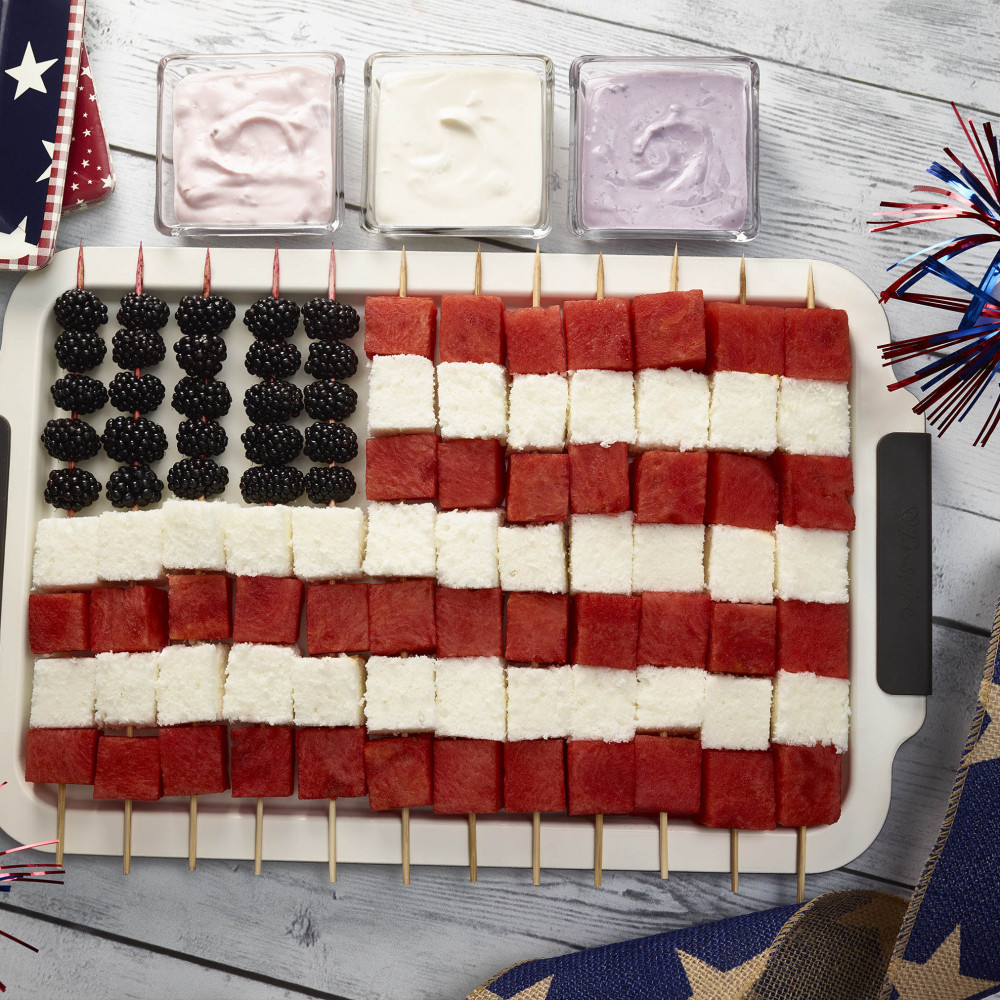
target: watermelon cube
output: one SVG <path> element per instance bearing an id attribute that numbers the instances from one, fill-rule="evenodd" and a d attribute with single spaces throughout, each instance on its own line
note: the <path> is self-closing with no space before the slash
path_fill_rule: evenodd
<path id="1" fill-rule="evenodd" d="M 391 737 L 366 741 L 364 749 L 364 757 L 370 809 L 374 811 L 424 806 L 432 804 L 432 738 L 428 735 Z"/>
<path id="2" fill-rule="evenodd" d="M 561 311 L 558 305 L 546 307 L 536 307 L 507 310 L 505 316 L 505 332 L 507 356 L 507 367 L 511 374 L 539 374 L 560 373 L 566 370 L 566 344 Z"/>
<path id="3" fill-rule="evenodd" d="M 298 777 L 298 798 L 303 799 L 328 799 L 361 797 L 367 793 L 364 752 L 365 742 L 365 731 L 363 727 L 339 727 L 335 728 L 303 728 L 296 731 L 295 740 Z"/>
<path id="4" fill-rule="evenodd" d="M 234 592 L 233 641 L 239 643 L 262 643 L 280 645 L 296 644 L 299 635 L 303 588 L 302 582 L 294 578 L 259 576 L 241 576 L 236 578 Z"/>
<path id="5" fill-rule="evenodd" d="M 369 649 L 375 655 L 395 655 L 401 653 L 433 653 L 436 648 L 436 633 L 434 597 L 435 585 L 432 579 L 412 579 L 370 585 L 368 598 L 369 614 Z"/>
<path id="6" fill-rule="evenodd" d="M 570 493 L 571 511 L 575 514 L 618 514 L 630 509 L 628 446 L 623 442 L 618 442 L 605 447 L 600 444 L 570 444 L 568 448 L 570 468 Z"/>
<path id="7" fill-rule="evenodd" d="M 294 732 L 290 727 L 274 726 L 234 728 L 230 731 L 231 746 L 232 798 L 287 797 L 292 795 L 294 788 L 294 764 L 293 760 Z"/>
<path id="8" fill-rule="evenodd" d="M 775 829 L 775 792 L 773 759 L 770 751 L 716 750 L 704 750 L 702 757 L 702 798 L 699 822 L 712 828 L 754 830 Z"/>
<path id="9" fill-rule="evenodd" d="M 635 741 L 635 812 L 640 813 L 667 813 L 677 816 L 695 816 L 699 813 L 701 797 L 702 748 L 699 740 L 686 737 L 672 736 L 637 735 Z"/>
<path id="10" fill-rule="evenodd" d="M 168 617 L 170 641 L 200 641 L 211 642 L 231 638 L 231 608 L 232 580 L 222 572 L 201 574 L 168 574 Z"/>
<path id="11" fill-rule="evenodd" d="M 855 528 L 855 513 L 850 499 L 854 492 L 852 462 L 850 457 L 777 454 L 773 458 L 780 488 L 781 522 L 786 525 L 807 528 L 849 531 Z"/>
<path id="12" fill-rule="evenodd" d="M 631 303 L 636 371 L 646 368 L 662 369 L 677 368 L 698 371 L 705 370 L 706 359 L 705 306 L 702 290 L 692 290 L 636 295 Z"/>
<path id="13" fill-rule="evenodd" d="M 95 729 L 35 729 L 29 729 L 27 736 L 25 771 L 25 781 L 36 783 L 74 784 L 89 785 L 94 782 L 99 731 Z"/>
<path id="14" fill-rule="evenodd" d="M 563 304 L 566 342 L 567 364 L 569 370 L 598 369 L 629 371 L 633 370 L 633 354 L 629 300 L 621 298 L 607 298 L 599 300 L 568 300 Z"/>
<path id="15" fill-rule="evenodd" d="M 777 666 L 779 670 L 791 672 L 812 672 L 822 676 L 847 679 L 849 675 L 849 652 L 850 608 L 849 604 L 829 604 L 795 601 L 777 601 L 776 605 L 777 641 Z"/>
<path id="16" fill-rule="evenodd" d="M 369 501 L 434 500 L 437 496 L 437 458 L 438 438 L 433 434 L 409 434 L 369 438 L 366 443 L 366 496 Z"/>
<path id="17" fill-rule="evenodd" d="M 706 508 L 706 522 L 710 524 L 722 524 L 768 531 L 774 531 L 778 516 L 778 486 L 771 467 L 767 460 L 755 456 L 723 452 L 713 452 L 708 457 L 708 482 Z"/>
<path id="18" fill-rule="evenodd" d="M 640 615 L 640 600 L 638 596 L 596 593 L 581 593 L 573 596 L 573 626 L 571 660 L 575 664 L 631 670 L 636 667 L 636 652 Z"/>
<path id="19" fill-rule="evenodd" d="M 569 610 L 569 595 L 516 592 L 507 597 L 507 610 L 505 658 L 512 662 L 562 664 L 567 663 Z"/>
<path id="20" fill-rule="evenodd" d="M 164 796 L 188 796 L 223 792 L 229 788 L 228 731 L 226 725 L 206 725 L 202 726 L 179 726 L 161 727 L 158 734 L 162 772 Z"/>
<path id="21" fill-rule="evenodd" d="M 152 652 L 161 650 L 169 642 L 167 592 L 149 585 L 141 584 L 126 588 L 100 587 L 91 591 L 89 604 L 90 620 L 91 650 L 96 653 L 107 652 Z"/>
<path id="22" fill-rule="evenodd" d="M 366 355 L 370 358 L 376 355 L 417 355 L 433 360 L 434 356 L 436 333 L 436 308 L 433 299 L 424 297 L 371 296 L 366 299 L 364 318 L 365 327 L 364 342 Z"/>
<path id="23" fill-rule="evenodd" d="M 564 521 L 569 513 L 570 477 L 570 463 L 567 454 L 535 453 L 522 452 L 510 455 L 509 476 L 506 505 L 506 518 L 509 523 L 536 523 Z"/>
<path id="24" fill-rule="evenodd" d="M 785 309 L 785 375 L 792 378 L 844 382 L 850 381 L 852 367 L 847 313 L 840 309 L 815 308 L 811 309 Z"/>
<path id="25" fill-rule="evenodd" d="M 568 814 L 573 815 L 616 814 L 629 814 L 635 810 L 635 755 L 633 742 L 609 743 L 592 740 L 572 740 L 567 745 Z"/>
<path id="26" fill-rule="evenodd" d="M 115 799 L 139 801 L 156 801 L 163 797 L 159 740 L 155 738 L 102 736 L 98 740 L 93 799 Z"/>
<path id="27" fill-rule="evenodd" d="M 784 375 L 784 308 L 716 302 L 710 302 L 705 305 L 708 363 L 708 371 L 738 371 L 776 375 Z"/>
<path id="28" fill-rule="evenodd" d="M 504 809 L 509 813 L 542 812 L 562 812 L 566 809 L 565 742 L 560 739 L 538 739 L 503 743 L 504 797 Z"/>
<path id="29" fill-rule="evenodd" d="M 441 297 L 439 341 L 439 353 L 441 362 L 458 362 L 491 363 L 503 366 L 505 357 L 504 332 L 504 308 L 502 300 L 496 296 L 487 295 L 449 294 Z"/>
<path id="30" fill-rule="evenodd" d="M 478 656 L 503 657 L 503 611 L 502 592 L 499 588 L 487 589 L 453 589 L 438 586 L 435 599 L 436 611 L 437 655 L 448 658 Z"/>
<path id="31" fill-rule="evenodd" d="M 492 509 L 502 505 L 505 491 L 505 469 L 504 454 L 500 441 L 495 439 L 481 439 L 471 440 L 458 439 L 438 442 L 438 501 L 441 509 Z"/>
<path id="32" fill-rule="evenodd" d="M 708 671 L 735 674 L 774 676 L 776 663 L 776 610 L 774 605 L 739 604 L 724 602 L 713 602 L 711 609 L 710 640 L 707 665 Z"/>
<path id="33" fill-rule="evenodd" d="M 30 594 L 28 601 L 28 631 L 31 650 L 38 655 L 87 651 L 90 644 L 88 594 L 83 592 L 60 593 Z"/>
<path id="34" fill-rule="evenodd" d="M 709 632 L 711 600 L 707 593 L 678 593 L 645 591 L 640 598 L 641 613 L 636 656 L 638 664 L 660 666 L 705 667 Z"/>
<path id="35" fill-rule="evenodd" d="M 632 467 L 633 487 L 632 491 L 636 523 L 704 524 L 705 515 L 708 456 L 702 452 L 647 451 L 638 456 Z"/>
<path id="36" fill-rule="evenodd" d="M 842 757 L 833 746 L 796 746 L 774 745 L 772 748 L 776 797 L 776 821 L 779 826 L 794 827 L 833 824 L 839 819 L 841 811 Z"/>
<path id="37" fill-rule="evenodd" d="M 323 583 L 307 585 L 305 598 L 307 650 L 310 656 L 363 651 L 369 648 L 368 617 L 368 585 L 364 583 Z"/>
<path id="38" fill-rule="evenodd" d="M 433 811 L 438 814 L 495 813 L 503 807 L 503 742 L 483 739 L 435 739 L 433 745 Z"/>

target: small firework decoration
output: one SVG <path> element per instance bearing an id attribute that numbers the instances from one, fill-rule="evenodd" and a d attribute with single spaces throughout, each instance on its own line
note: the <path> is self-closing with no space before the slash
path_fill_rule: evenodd
<path id="1" fill-rule="evenodd" d="M 963 420 L 1000 375 L 1000 298 L 996 292 L 1000 279 L 1000 250 L 996 253 L 978 281 L 970 280 L 945 263 L 979 247 L 1000 241 L 1000 149 L 991 123 L 984 123 L 981 134 L 970 118 L 967 122 L 952 104 L 982 177 L 945 146 L 944 151 L 951 164 L 932 163 L 927 172 L 941 184 L 917 184 L 911 191 L 927 200 L 910 202 L 882 202 L 880 218 L 871 222 L 873 233 L 924 223 L 959 220 L 980 224 L 986 231 L 968 233 L 927 246 L 888 268 L 913 265 L 880 294 L 880 302 L 897 299 L 962 315 L 955 330 L 880 345 L 884 364 L 923 358 L 927 361 L 913 374 L 888 386 L 891 391 L 919 383 L 924 395 L 913 408 L 942 434 L 957 420 Z M 998 393 L 974 443 L 984 447 L 1000 423 L 1000 395 Z M 930 294 L 912 290 L 928 274 L 941 278 L 961 294 Z"/>

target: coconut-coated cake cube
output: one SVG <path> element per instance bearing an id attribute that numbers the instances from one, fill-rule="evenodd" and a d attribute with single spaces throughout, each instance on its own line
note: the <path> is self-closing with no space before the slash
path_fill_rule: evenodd
<path id="1" fill-rule="evenodd" d="M 678 667 L 638 666 L 637 673 L 636 722 L 638 731 L 696 730 L 701 727 L 704 715 L 705 695 L 707 671 L 698 668 Z"/>
<path id="2" fill-rule="evenodd" d="M 700 373 L 676 368 L 662 370 L 648 369 L 639 372 L 635 379 L 636 400 L 637 445 L 641 448 L 659 448 L 686 451 L 706 448 L 709 440 L 709 415 L 710 393 L 708 376 Z"/>
<path id="3" fill-rule="evenodd" d="M 223 710 L 224 718 L 229 721 L 288 726 L 293 722 L 292 666 L 299 655 L 294 647 L 262 644 L 237 643 L 231 647 L 227 663 Z"/>
<path id="4" fill-rule="evenodd" d="M 464 658 L 439 658 L 436 665 L 435 680 L 436 690 L 436 735 L 502 741 L 505 735 L 506 723 L 506 697 L 503 661 L 495 657 L 468 657 Z"/>
<path id="5" fill-rule="evenodd" d="M 499 512 L 489 510 L 458 510 L 438 512 L 435 523 L 435 537 L 438 582 L 441 586 L 456 589 L 487 589 L 499 586 L 499 578 L 497 548 L 498 542 Z"/>
<path id="6" fill-rule="evenodd" d="M 849 532 L 792 527 L 778 524 L 776 528 L 776 592 L 779 599 L 831 604 L 847 603 L 849 584 L 848 572 Z"/>
<path id="7" fill-rule="evenodd" d="M 95 723 L 99 727 L 128 725 L 151 726 L 156 723 L 156 686 L 160 653 L 101 653 L 96 656 L 96 700 Z"/>
<path id="8" fill-rule="evenodd" d="M 633 529 L 634 543 L 633 566 L 633 591 L 701 592 L 705 586 L 704 550 L 705 546 L 705 529 L 703 525 L 651 524 L 635 524 Z"/>
<path id="9" fill-rule="evenodd" d="M 96 689 L 96 658 L 40 658 L 35 660 L 29 726 L 33 728 L 86 728 L 94 726 Z"/>
<path id="10" fill-rule="evenodd" d="M 373 655 L 367 660 L 365 690 L 365 717 L 369 732 L 406 732 L 433 731 L 436 723 L 435 700 L 435 658 L 427 656 L 400 657 Z"/>
<path id="11" fill-rule="evenodd" d="M 162 522 L 163 565 L 168 570 L 187 570 L 224 571 L 226 567 L 224 516 L 229 506 L 222 501 L 171 499 L 165 502 L 161 510 Z"/>
<path id="12" fill-rule="evenodd" d="M 569 441 L 575 444 L 598 443 L 606 445 L 617 442 L 634 443 L 636 439 L 636 425 L 634 380 L 631 372 L 600 370 L 580 370 L 571 372 L 569 398 Z"/>
<path id="13" fill-rule="evenodd" d="M 299 657 L 292 662 L 292 677 L 294 720 L 297 726 L 348 727 L 363 725 L 364 683 L 364 664 L 360 657 L 343 655 L 320 657 Z"/>
<path id="14" fill-rule="evenodd" d="M 720 371 L 712 375 L 708 444 L 711 449 L 745 452 L 759 454 L 770 454 L 777 449 L 778 378 L 772 375 L 733 371 Z"/>
<path id="15" fill-rule="evenodd" d="M 509 666 L 506 671 L 507 687 L 507 741 L 517 741 L 567 737 L 570 731 L 573 678 L 572 668 L 568 666 L 555 666 L 543 667 L 531 666 L 519 667 Z"/>
<path id="16" fill-rule="evenodd" d="M 701 730 L 701 740 L 704 749 L 767 750 L 770 739 L 772 684 L 770 678 L 739 676 L 710 673 L 706 679 L 704 717 Z"/>
<path id="17" fill-rule="evenodd" d="M 416 355 L 379 356 L 370 360 L 368 407 L 368 427 L 370 435 L 393 434 L 405 432 L 434 432 L 437 426 L 435 399 L 435 372 L 433 363 L 427 358 Z"/>
<path id="18" fill-rule="evenodd" d="M 740 528 L 727 525 L 712 525 L 707 528 L 706 543 L 707 583 L 713 600 L 745 603 L 770 604 L 774 598 L 775 560 L 775 538 L 774 533 L 757 529 Z"/>
<path id="19" fill-rule="evenodd" d="M 291 509 L 284 505 L 244 507 L 227 503 L 224 518 L 226 561 L 227 572 L 234 576 L 290 576 L 292 572 L 291 529 Z"/>
<path id="20" fill-rule="evenodd" d="M 849 680 L 822 676 L 808 672 L 793 672 L 779 671 L 775 677 L 772 713 L 772 738 L 775 743 L 802 746 L 833 745 L 839 753 L 845 752 L 848 746 L 849 696 Z"/>
<path id="21" fill-rule="evenodd" d="M 144 581 L 155 580 L 163 576 L 162 510 L 109 511 L 98 516 L 98 577 L 105 581 Z"/>
<path id="22" fill-rule="evenodd" d="M 360 575 L 365 541 L 365 518 L 362 509 L 344 507 L 292 508 L 292 546 L 294 575 L 303 580 L 349 579 Z"/>
<path id="23" fill-rule="evenodd" d="M 628 594 L 632 592 L 633 532 L 633 512 L 626 512 L 618 515 L 572 515 L 570 529 L 570 588 L 573 593 L 590 592 Z"/>
<path id="24" fill-rule="evenodd" d="M 513 450 L 558 451 L 563 449 L 566 439 L 569 399 L 569 383 L 564 376 L 557 374 L 513 375 L 509 393 L 507 444 Z"/>
<path id="25" fill-rule="evenodd" d="M 482 439 L 486 438 L 505 439 L 507 429 L 507 378 L 505 369 L 496 363 L 441 362 L 436 369 L 438 388 L 438 415 L 441 437 L 445 439 Z"/>
<path id="26" fill-rule="evenodd" d="M 778 397 L 777 420 L 778 445 L 782 451 L 795 454 L 835 456 L 848 456 L 850 452 L 850 403 L 847 383 L 802 379 L 782 378 Z"/>
<path id="27" fill-rule="evenodd" d="M 435 525 L 437 513 L 435 506 L 430 503 L 407 504 L 401 503 L 373 502 L 368 505 L 368 523 L 363 570 L 368 576 L 401 576 L 434 577 L 436 570 Z"/>
<path id="28" fill-rule="evenodd" d="M 229 646 L 210 643 L 189 644 L 175 644 L 166 646 L 159 654 L 156 694 L 157 724 L 163 726 L 169 726 L 200 722 L 216 722 L 222 719 L 226 664 Z"/>
<path id="29" fill-rule="evenodd" d="M 500 586 L 505 591 L 523 591 L 549 593 L 567 593 L 567 576 L 565 538 L 562 523 L 521 526 L 503 526 L 498 529 L 498 551 Z"/>
<path id="30" fill-rule="evenodd" d="M 635 671 L 577 665 L 572 665 L 573 687 L 571 710 L 570 738 L 576 740 L 598 740 L 617 743 L 630 741 L 634 737 L 636 729 L 635 714 L 637 684 Z"/>
<path id="31" fill-rule="evenodd" d="M 36 526 L 33 566 L 33 587 L 37 589 L 71 586 L 87 586 L 98 583 L 97 569 L 98 561 L 98 516 L 81 516 L 67 517 L 55 516 L 41 519 Z"/>

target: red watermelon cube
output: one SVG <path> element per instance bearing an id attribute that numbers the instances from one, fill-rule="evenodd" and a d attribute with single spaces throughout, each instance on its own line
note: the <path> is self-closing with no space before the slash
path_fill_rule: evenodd
<path id="1" fill-rule="evenodd" d="M 721 302 L 708 302 L 705 308 L 709 371 L 729 370 L 779 375 L 784 374 L 784 308 L 755 305 L 743 305 Z"/>
<path id="2" fill-rule="evenodd" d="M 232 798 L 287 797 L 292 795 L 294 788 L 294 765 L 293 760 L 294 732 L 290 727 L 272 726 L 233 728 L 230 732 L 231 746 Z"/>
<path id="3" fill-rule="evenodd" d="M 28 600 L 28 631 L 31 650 L 38 655 L 87 651 L 90 645 L 88 594 L 83 592 L 30 594 Z"/>
<path id="4" fill-rule="evenodd" d="M 568 811 L 570 815 L 617 814 L 631 814 L 635 808 L 635 755 L 633 742 L 614 743 L 586 740 L 574 740 L 567 743 Z"/>
<path id="5" fill-rule="evenodd" d="M 599 369 L 630 371 L 634 368 L 629 300 L 621 298 L 606 298 L 599 300 L 568 300 L 563 305 L 568 370 Z"/>
<path id="6" fill-rule="evenodd" d="M 829 604 L 794 601 L 777 601 L 776 605 L 777 619 L 777 665 L 779 670 L 794 672 L 812 672 L 824 676 L 847 679 L 849 675 L 849 652 L 850 608 L 849 604 Z"/>
<path id="7" fill-rule="evenodd" d="M 412 579 L 369 585 L 369 649 L 375 655 L 396 655 L 400 653 L 433 653 L 436 648 L 436 633 L 434 596 L 435 586 L 432 579 Z"/>
<path id="8" fill-rule="evenodd" d="M 264 643 L 290 646 L 298 641 L 303 591 L 303 584 L 299 579 L 261 576 L 242 576 L 236 578 L 234 592 L 233 641 L 239 643 Z"/>
<path id="9" fill-rule="evenodd" d="M 710 672 L 768 676 L 774 676 L 776 661 L 776 610 L 774 605 L 739 604 L 713 601 L 711 608 L 710 638 L 707 667 Z"/>
<path id="10" fill-rule="evenodd" d="M 570 444 L 568 448 L 570 472 L 570 500 L 572 514 L 617 514 L 630 510 L 628 446 L 621 441 L 606 447 L 599 444 Z"/>
<path id="11" fill-rule="evenodd" d="M 565 757 L 565 742 L 560 739 L 543 739 L 503 743 L 504 801 L 505 811 L 509 813 L 544 812 L 563 812 L 566 806 Z"/>
<path id="12" fill-rule="evenodd" d="M 163 797 L 159 739 L 146 737 L 119 737 L 102 735 L 98 740 L 93 799 L 115 799 L 139 801 L 156 801 Z"/>
<path id="13" fill-rule="evenodd" d="M 505 332 L 507 356 L 507 366 L 511 374 L 544 374 L 565 372 L 567 367 L 566 346 L 561 310 L 557 304 L 549 307 L 536 307 L 507 310 L 505 316 Z"/>
<path id="14" fill-rule="evenodd" d="M 360 797 L 367 793 L 364 756 L 365 732 L 364 727 L 338 727 L 334 728 L 304 728 L 296 731 L 295 740 L 298 781 L 298 798 L 303 799 L 331 799 Z"/>
<path id="15" fill-rule="evenodd" d="M 224 792 L 229 788 L 228 743 L 228 731 L 226 725 L 206 725 L 202 726 L 172 726 L 159 729 L 160 754 L 162 770 L 163 792 L 164 796 L 189 796 Z"/>
<path id="16" fill-rule="evenodd" d="M 167 592 L 149 585 L 141 584 L 125 588 L 103 587 L 91 590 L 89 603 L 91 646 L 92 652 L 151 652 L 161 650 L 169 642 Z"/>
<path id="17" fill-rule="evenodd" d="M 364 341 L 366 355 L 370 358 L 376 355 L 418 355 L 433 360 L 435 348 L 436 330 L 436 308 L 433 299 L 424 297 L 371 296 L 366 299 L 364 317 L 365 328 Z"/>
<path id="18" fill-rule="evenodd" d="M 500 297 L 488 295 L 451 294 L 441 296 L 439 343 L 439 353 L 441 362 L 458 362 L 491 363 L 503 366 L 505 357 L 504 332 L 504 306 Z"/>
<path id="19" fill-rule="evenodd" d="M 840 309 L 814 308 L 812 309 L 784 309 L 785 333 L 785 375 L 794 378 L 846 382 L 850 380 L 852 368 L 847 313 Z"/>
<path id="20" fill-rule="evenodd" d="M 647 451 L 638 456 L 632 466 L 634 511 L 636 523 L 704 524 L 705 515 L 708 456 L 702 452 Z"/>
<path id="21" fill-rule="evenodd" d="M 376 501 L 431 500 L 437 498 L 437 456 L 438 438 L 433 434 L 409 434 L 369 438 L 366 443 L 366 499 Z"/>
<path id="22" fill-rule="evenodd" d="M 438 814 L 497 813 L 503 806 L 503 742 L 482 739 L 435 739 L 433 745 L 433 811 Z"/>
<path id="23" fill-rule="evenodd" d="M 506 505 L 506 520 L 512 523 L 535 523 L 564 521 L 569 515 L 570 467 L 569 457 L 565 454 L 535 453 L 515 453 L 510 456 L 509 476 Z"/>
<path id="24" fill-rule="evenodd" d="M 505 492 L 505 467 L 504 454 L 500 442 L 495 439 L 465 440 L 440 441 L 438 445 L 438 499 L 440 509 L 492 509 L 502 505 Z"/>
<path id="25" fill-rule="evenodd" d="M 699 740 L 685 737 L 646 735 L 639 734 L 635 739 L 635 813 L 667 813 L 677 816 L 695 816 L 699 812 L 701 800 L 701 780 L 702 748 Z"/>
<path id="26" fill-rule="evenodd" d="M 835 823 L 841 815 L 842 758 L 832 746 L 794 746 L 774 745 L 772 748 L 776 797 L 776 821 L 779 826 L 790 827 L 825 825 Z"/>
<path id="27" fill-rule="evenodd" d="M 640 615 L 640 600 L 638 596 L 596 593 L 580 593 L 573 596 L 573 631 L 571 657 L 572 663 L 618 669 L 634 669 L 636 665 L 636 652 Z"/>
<path id="28" fill-rule="evenodd" d="M 34 783 L 76 784 L 89 785 L 94 782 L 99 733 L 97 729 L 35 729 L 28 730 L 27 738 L 25 768 L 25 780 Z"/>
<path id="29" fill-rule="evenodd" d="M 706 509 L 706 522 L 769 531 L 774 531 L 778 515 L 778 486 L 768 460 L 748 455 L 722 452 L 714 452 L 708 456 L 708 483 Z"/>
<path id="30" fill-rule="evenodd" d="M 775 829 L 775 791 L 773 759 L 770 751 L 716 750 L 704 750 L 702 757 L 702 799 L 699 821 L 708 827 L 725 829 L 766 830 Z"/>
<path id="31" fill-rule="evenodd" d="M 782 524 L 812 529 L 853 530 L 855 526 L 855 513 L 850 499 L 854 492 L 852 462 L 851 457 L 814 456 L 787 454 L 778 454 L 773 457 L 780 487 L 781 516 Z"/>
<path id="32" fill-rule="evenodd" d="M 638 295 L 633 298 L 631 303 L 636 371 L 646 368 L 662 369 L 675 368 L 704 371 L 706 363 L 705 307 L 703 292 L 699 290 L 677 291 Z"/>
<path id="33" fill-rule="evenodd" d="M 436 613 L 437 655 L 441 657 L 503 656 L 503 611 L 502 592 L 499 588 L 487 589 L 453 589 L 439 586 L 436 591 Z"/>
<path id="34" fill-rule="evenodd" d="M 365 744 L 364 755 L 370 809 L 374 811 L 432 805 L 432 740 L 430 736 L 422 736 L 392 737 L 368 740 Z"/>
<path id="35" fill-rule="evenodd" d="M 363 651 L 369 649 L 369 630 L 368 585 L 364 583 L 320 583 L 306 585 L 306 625 L 307 649 L 310 656 Z"/>
<path id="36" fill-rule="evenodd" d="M 232 580 L 223 573 L 213 574 L 168 574 L 168 610 L 169 636 L 171 641 L 216 641 L 231 638 L 231 618 L 230 609 L 232 589 Z"/>
<path id="37" fill-rule="evenodd" d="M 507 612 L 505 658 L 510 662 L 562 664 L 567 663 L 569 610 L 569 596 L 562 594 L 549 594 L 522 592 L 509 593 L 507 601 Z"/>
<path id="38" fill-rule="evenodd" d="M 711 600 L 707 593 L 678 593 L 645 591 L 640 596 L 641 613 L 636 656 L 637 664 L 661 666 L 705 667 L 709 632 Z"/>

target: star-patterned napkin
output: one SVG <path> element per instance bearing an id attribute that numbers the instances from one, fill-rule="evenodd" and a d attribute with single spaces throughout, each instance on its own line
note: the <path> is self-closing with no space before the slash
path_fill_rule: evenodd
<path id="1" fill-rule="evenodd" d="M 68 155 L 67 178 L 63 201 L 63 215 L 102 203 L 114 192 L 115 178 L 111 162 L 109 148 L 103 126 L 85 43 L 81 49 L 80 70 L 73 133 Z"/>

